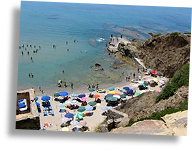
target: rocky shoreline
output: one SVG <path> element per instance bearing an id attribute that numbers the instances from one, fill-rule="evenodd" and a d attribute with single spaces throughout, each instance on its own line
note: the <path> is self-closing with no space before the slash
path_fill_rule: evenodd
<path id="1" fill-rule="evenodd" d="M 117 54 L 118 53 L 123 56 L 131 58 L 134 63 L 140 68 L 144 68 L 145 69 L 149 68 L 157 71 L 163 76 L 170 78 L 172 78 L 177 71 L 180 70 L 183 65 L 190 62 L 190 42 L 191 34 L 167 34 L 163 35 L 155 36 L 146 40 L 145 42 L 137 41 L 129 41 L 123 42 L 120 37 L 118 42 L 116 39 L 116 44 L 114 45 L 110 43 L 107 48 L 110 52 Z M 116 128 L 118 127 L 124 127 L 127 123 L 141 119 L 152 115 L 152 113 L 159 112 L 172 107 L 178 108 L 183 101 L 188 100 L 189 88 L 188 86 L 183 86 L 177 90 L 174 95 L 168 98 L 157 103 L 155 101 L 156 97 L 161 93 L 154 93 L 150 92 L 142 94 L 138 97 L 131 99 L 125 104 L 115 109 L 120 113 L 127 115 L 126 123 L 120 126 L 117 126 L 119 122 L 117 119 L 115 122 L 116 126 L 117 127 L 110 132 L 115 133 L 140 134 L 146 134 L 169 135 L 187 135 L 187 120 L 183 123 L 179 123 L 185 125 L 185 126 L 167 129 L 167 123 L 160 121 L 156 121 L 150 120 L 136 123 L 132 126 L 127 128 Z M 157 125 L 151 128 L 153 129 L 142 129 L 143 126 L 151 127 L 151 125 Z M 160 132 L 155 132 L 158 130 L 158 126 L 163 127 L 164 125 L 164 129 Z M 105 129 L 105 125 L 101 125 L 99 130 Z M 178 116 L 184 114 L 179 111 Z M 136 131 L 136 129 L 140 129 L 141 127 L 142 131 Z M 177 129 L 177 132 L 173 131 L 173 129 Z M 184 116 L 187 118 L 187 112 Z M 114 127 L 114 121 L 112 121 L 113 125 Z M 113 51 L 114 47 L 116 51 Z M 162 117 L 163 121 L 165 119 Z"/>

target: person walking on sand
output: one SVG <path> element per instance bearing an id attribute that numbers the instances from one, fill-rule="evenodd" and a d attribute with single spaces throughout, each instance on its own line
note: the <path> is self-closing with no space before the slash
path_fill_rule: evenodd
<path id="1" fill-rule="evenodd" d="M 64 83 L 65 89 L 67 86 L 67 85 L 65 81 Z"/>
<path id="2" fill-rule="evenodd" d="M 88 89 L 92 88 L 91 87 L 89 83 L 88 85 Z"/>
<path id="3" fill-rule="evenodd" d="M 96 89 L 99 89 L 99 84 L 97 82 L 96 87 Z"/>
<path id="4" fill-rule="evenodd" d="M 128 80 L 128 74 L 126 77 L 126 83 Z"/>
<path id="5" fill-rule="evenodd" d="M 73 83 L 71 83 L 71 89 L 73 89 Z"/>
<path id="6" fill-rule="evenodd" d="M 135 79 L 135 71 L 133 74 L 133 78 Z"/>
<path id="7" fill-rule="evenodd" d="M 128 82 L 130 82 L 130 76 L 128 76 Z"/>

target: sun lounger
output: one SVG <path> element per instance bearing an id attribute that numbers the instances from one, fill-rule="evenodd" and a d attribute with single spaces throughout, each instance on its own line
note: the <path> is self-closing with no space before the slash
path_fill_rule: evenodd
<path id="1" fill-rule="evenodd" d="M 43 112 L 43 115 L 46 116 L 47 116 L 47 112 Z"/>
<path id="2" fill-rule="evenodd" d="M 52 110 L 52 107 L 50 106 L 47 108 L 50 110 Z"/>
<path id="3" fill-rule="evenodd" d="M 59 109 L 61 110 L 58 112 L 63 113 L 67 110 L 65 109 Z"/>
<path id="4" fill-rule="evenodd" d="M 44 107 L 44 111 L 47 111 L 49 109 L 46 107 Z"/>
<path id="5" fill-rule="evenodd" d="M 49 111 L 49 115 L 50 115 L 54 116 L 54 112 L 53 111 Z"/>

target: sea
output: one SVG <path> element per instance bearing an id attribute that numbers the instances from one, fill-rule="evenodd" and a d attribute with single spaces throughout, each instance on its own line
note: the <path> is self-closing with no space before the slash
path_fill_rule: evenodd
<path id="1" fill-rule="evenodd" d="M 21 1 L 20 20 L 20 26 L 18 62 L 18 90 L 31 88 L 32 87 L 36 89 L 41 88 L 48 91 L 54 91 L 58 90 L 58 80 L 61 80 L 67 84 L 67 88 L 69 88 L 72 82 L 74 89 L 79 89 L 87 87 L 88 84 L 98 84 L 101 86 L 107 84 L 112 86 L 113 84 L 125 81 L 125 76 L 138 70 L 131 60 L 127 59 L 126 63 L 121 68 L 115 69 L 111 68 L 116 58 L 114 54 L 109 55 L 105 45 L 108 43 L 111 35 L 116 36 L 122 35 L 131 40 L 134 38 L 143 41 L 150 37 L 149 32 L 160 33 L 183 32 L 191 32 L 191 8 L 169 7 L 136 6 L 122 5 L 92 4 L 75 3 L 45 2 Z M 103 71 L 99 70 L 99 71 L 94 70 L 95 63 L 99 63 L 104 70 Z M 135 37 L 135 32 L 139 37 Z M 65 91 L 64 87 L 61 91 Z M 122 76 L 123 71 L 124 75 Z"/>

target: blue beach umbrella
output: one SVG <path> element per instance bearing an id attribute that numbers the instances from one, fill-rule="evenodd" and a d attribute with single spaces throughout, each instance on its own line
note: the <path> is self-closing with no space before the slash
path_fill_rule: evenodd
<path id="1" fill-rule="evenodd" d="M 80 98 L 85 97 L 87 96 L 85 94 L 81 94 L 77 96 Z"/>
<path id="2" fill-rule="evenodd" d="M 116 89 L 114 87 L 110 87 L 109 90 L 112 91 Z"/>
<path id="3" fill-rule="evenodd" d="M 91 106 L 85 106 L 85 110 L 88 111 L 92 111 L 93 109 L 93 107 Z"/>
<path id="4" fill-rule="evenodd" d="M 130 89 L 129 90 L 128 89 L 126 93 L 131 93 L 132 95 L 133 91 L 134 90 Z"/>
<path id="5" fill-rule="evenodd" d="M 43 101 L 47 101 L 50 100 L 50 96 L 46 95 L 45 95 L 41 98 Z"/>
<path id="6" fill-rule="evenodd" d="M 72 113 L 68 113 L 63 117 L 71 118 L 75 115 Z"/>
<path id="7" fill-rule="evenodd" d="M 123 89 L 128 90 L 129 90 L 129 87 L 123 87 Z"/>
<path id="8" fill-rule="evenodd" d="M 59 92 L 59 96 L 67 96 L 68 94 L 68 92 Z"/>
<path id="9" fill-rule="evenodd" d="M 106 97 L 112 97 L 114 95 L 112 94 L 108 94 L 104 97 L 108 98 Z"/>
<path id="10" fill-rule="evenodd" d="M 71 94 L 72 97 L 77 97 L 79 96 L 75 93 Z"/>

